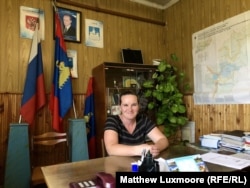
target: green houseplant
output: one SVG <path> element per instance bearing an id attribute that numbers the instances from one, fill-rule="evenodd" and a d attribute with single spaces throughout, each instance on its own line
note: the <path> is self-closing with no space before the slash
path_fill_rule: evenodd
<path id="1" fill-rule="evenodd" d="M 155 115 L 155 120 L 158 125 L 162 125 L 164 129 L 164 133 L 167 137 L 174 136 L 176 132 L 180 129 L 180 127 L 186 124 L 188 120 L 186 116 L 186 107 L 183 100 L 183 95 L 179 88 L 179 83 L 183 83 L 184 73 L 178 72 L 176 67 L 172 64 L 178 61 L 178 57 L 174 54 L 170 54 L 170 61 L 165 60 L 161 60 L 156 70 L 152 76 L 152 78 L 147 80 L 143 82 L 142 86 L 144 91 L 144 97 L 148 99 L 148 107 L 147 105 L 148 110 L 153 111 Z M 188 88 L 188 85 L 185 86 Z"/>

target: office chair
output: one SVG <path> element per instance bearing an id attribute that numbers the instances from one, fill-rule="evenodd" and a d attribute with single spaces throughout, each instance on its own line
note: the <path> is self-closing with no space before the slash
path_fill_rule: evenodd
<path id="1" fill-rule="evenodd" d="M 40 135 L 33 135 L 31 138 L 31 160 L 32 165 L 31 174 L 31 186 L 34 187 L 38 185 L 45 184 L 45 180 L 41 169 L 41 166 L 36 166 L 36 164 L 40 164 L 43 163 L 38 161 L 38 159 L 43 157 L 47 159 L 49 159 L 50 163 L 46 162 L 45 164 L 44 161 L 42 166 L 43 166 L 60 163 L 62 163 L 62 161 L 58 161 L 59 155 L 61 160 L 61 158 L 63 158 L 61 153 L 59 152 L 60 148 L 66 152 L 63 163 L 64 162 L 68 162 L 68 144 L 67 133 L 49 132 L 47 132 Z M 63 146 L 66 149 L 62 149 Z"/>

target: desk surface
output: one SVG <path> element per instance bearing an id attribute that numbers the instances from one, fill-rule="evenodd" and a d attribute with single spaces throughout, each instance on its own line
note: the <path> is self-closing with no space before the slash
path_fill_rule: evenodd
<path id="1" fill-rule="evenodd" d="M 128 157 L 110 156 L 108 157 L 94 159 L 76 162 L 54 165 L 42 167 L 42 171 L 45 177 L 46 184 L 50 188 L 60 187 L 61 188 L 69 188 L 69 183 L 74 182 L 92 179 L 94 178 L 96 173 L 103 171 L 113 174 L 115 176 L 116 171 L 125 172 L 131 172 L 131 162 L 139 161 L 140 157 Z M 165 158 L 171 158 L 194 154 L 201 154 L 206 152 L 189 147 L 178 145 L 170 147 L 166 150 L 162 152 L 160 157 Z M 233 171 L 234 169 L 213 164 L 207 164 L 209 171 Z"/>

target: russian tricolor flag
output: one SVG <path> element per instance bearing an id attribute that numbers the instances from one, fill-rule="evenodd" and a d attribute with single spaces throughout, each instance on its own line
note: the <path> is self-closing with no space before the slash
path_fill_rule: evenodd
<path id="1" fill-rule="evenodd" d="M 67 54 L 66 51 L 66 47 L 62 33 L 61 24 L 59 16 L 57 12 L 56 11 L 55 18 L 55 27 L 56 29 L 55 46 L 54 75 L 53 80 L 50 98 L 49 108 L 50 108 L 52 115 L 52 125 L 54 130 L 59 132 L 63 132 L 63 128 L 61 124 L 63 119 L 63 118 L 71 107 L 72 107 L 73 103 L 72 85 L 71 80 L 70 70 L 72 66 L 68 60 Z"/>
<path id="2" fill-rule="evenodd" d="M 42 55 L 40 36 L 38 30 L 38 24 L 36 24 L 36 28 L 33 37 L 32 45 L 29 59 L 29 63 L 27 71 L 26 79 L 25 84 L 23 95 L 21 103 L 21 108 L 20 113 L 23 118 L 28 124 L 32 125 L 33 122 L 35 118 L 36 113 L 40 108 L 44 106 L 46 102 L 45 87 L 43 70 Z"/>
<path id="3" fill-rule="evenodd" d="M 88 121 L 89 126 L 88 141 L 89 157 L 90 159 L 95 158 L 96 158 L 96 140 L 95 135 L 96 137 L 95 125 L 94 108 L 94 102 L 93 85 L 93 77 L 90 77 L 88 84 L 87 92 L 85 102 L 84 116 L 88 116 L 89 118 L 89 123 Z"/>

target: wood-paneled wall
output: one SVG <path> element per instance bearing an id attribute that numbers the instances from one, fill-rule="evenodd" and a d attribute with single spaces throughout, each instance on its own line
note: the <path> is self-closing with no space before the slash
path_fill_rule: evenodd
<path id="1" fill-rule="evenodd" d="M 121 57 L 120 52 L 121 48 L 142 49 L 144 59 L 146 64 L 151 64 L 153 58 L 161 58 L 165 59 L 169 54 L 174 52 L 179 56 L 180 60 L 176 66 L 185 72 L 187 76 L 187 80 L 191 85 L 191 94 L 193 90 L 193 79 L 192 44 L 191 37 L 193 33 L 204 28 L 247 10 L 250 8 L 250 0 L 181 0 L 169 8 L 163 11 L 137 4 L 128 0 L 71 0 L 75 2 L 106 10 L 118 12 L 128 15 L 140 17 L 166 23 L 165 26 L 116 15 L 74 6 L 67 5 L 63 3 L 57 3 L 58 6 L 80 11 L 82 15 L 81 25 L 82 43 L 66 43 L 67 48 L 77 50 L 78 68 L 79 78 L 73 80 L 73 90 L 76 109 L 78 117 L 82 117 L 84 106 L 84 99 L 87 86 L 88 80 L 91 75 L 92 68 L 104 62 L 121 62 Z M 43 61 L 47 95 L 47 100 L 49 95 L 52 79 L 54 52 L 53 27 L 53 12 L 51 0 L 0 0 L 0 37 L 1 41 L 0 46 L 0 105 L 3 104 L 3 111 L 0 111 L 0 186 L 3 182 L 5 162 L 7 147 L 8 133 L 9 123 L 18 122 L 21 99 L 24 83 L 31 44 L 31 39 L 20 38 L 20 26 L 19 22 L 20 16 L 20 6 L 24 6 L 43 9 L 45 12 L 45 39 L 42 43 Z M 192 95 L 187 95 L 185 99 L 188 110 L 188 116 L 191 121 L 195 121 L 196 125 L 196 141 L 200 135 L 208 133 L 214 130 L 228 130 L 239 129 L 250 130 L 249 122 L 250 120 L 250 105 L 194 105 Z M 84 18 L 97 20 L 103 22 L 104 30 L 104 48 L 85 47 L 85 29 Z M 32 132 L 37 134 L 51 129 L 51 116 L 46 105 L 37 115 L 35 126 Z M 75 116 L 72 109 L 64 119 L 64 128 L 67 129 L 67 119 Z"/>
<path id="2" fill-rule="evenodd" d="M 195 132 L 195 140 L 198 141 L 200 136 L 205 135 L 203 134 L 208 134 L 214 131 L 227 130 L 229 131 L 234 130 L 241 130 L 250 131 L 250 104 L 229 105 L 195 105 L 193 99 L 192 95 L 185 95 L 185 103 L 187 107 L 187 116 L 190 120 L 195 122 L 196 129 Z"/>

